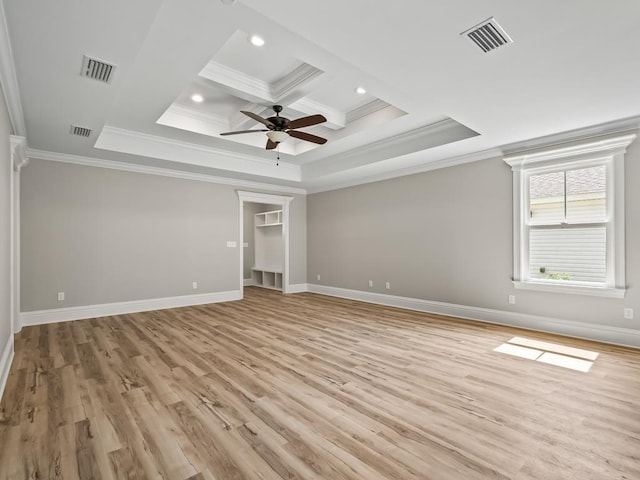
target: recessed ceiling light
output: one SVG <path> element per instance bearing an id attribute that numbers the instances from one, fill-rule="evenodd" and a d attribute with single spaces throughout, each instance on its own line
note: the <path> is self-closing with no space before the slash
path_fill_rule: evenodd
<path id="1" fill-rule="evenodd" d="M 253 35 L 250 37 L 250 41 L 252 45 L 260 47 L 264 45 L 265 44 L 265 40 L 261 37 L 257 35 Z"/>
<path id="2" fill-rule="evenodd" d="M 191 96 L 191 100 L 194 102 L 199 103 L 203 102 L 204 99 L 202 95 L 198 94 L 195 94 Z"/>
<path id="3" fill-rule="evenodd" d="M 236 3 L 236 0 L 221 0 L 221 4 L 222 3 L 226 5 L 232 5 Z"/>
<path id="4" fill-rule="evenodd" d="M 362 95 L 366 93 L 366 89 L 363 87 L 360 86 L 356 88 L 356 93 Z"/>

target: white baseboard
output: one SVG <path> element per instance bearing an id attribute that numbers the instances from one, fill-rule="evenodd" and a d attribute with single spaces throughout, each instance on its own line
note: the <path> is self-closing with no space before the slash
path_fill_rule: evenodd
<path id="1" fill-rule="evenodd" d="M 301 283 L 303 284 L 291 284 L 289 285 L 287 293 L 300 293 L 309 291 L 309 284 L 305 283 Z"/>
<path id="2" fill-rule="evenodd" d="M 243 285 L 246 286 L 251 286 L 255 283 L 252 278 L 246 278 L 244 279 L 243 280 Z"/>
<path id="3" fill-rule="evenodd" d="M 13 359 L 14 355 L 14 339 L 13 334 L 10 334 L 7 343 L 4 348 L 2 352 L 2 356 L 0 358 L 0 401 L 3 395 L 6 384 Z"/>
<path id="4" fill-rule="evenodd" d="M 339 288 L 313 284 L 308 284 L 308 291 L 314 293 L 419 311 L 495 324 L 518 327 L 596 341 L 635 348 L 640 348 L 640 330 L 586 323 L 528 314 L 461 305 L 383 294 Z"/>
<path id="5" fill-rule="evenodd" d="M 107 316 L 188 306 L 239 300 L 242 298 L 242 292 L 239 290 L 229 291 L 153 299 L 73 307 L 26 312 L 21 312 L 20 317 L 23 326 L 36 325 Z"/>

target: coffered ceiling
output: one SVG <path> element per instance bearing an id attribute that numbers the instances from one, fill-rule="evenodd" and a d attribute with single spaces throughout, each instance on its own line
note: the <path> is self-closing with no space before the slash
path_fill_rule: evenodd
<path id="1" fill-rule="evenodd" d="M 640 113 L 639 64 L 633 60 L 640 40 L 640 3 L 634 0 L 604 3 L 599 0 L 579 0 L 527 2 L 454 0 L 446 2 L 417 0 L 387 2 L 322 0 L 317 2 L 245 0 L 224 4 L 219 0 L 55 0 L 3 0 L 5 32 L 0 37 L 3 59 L 0 72 L 15 131 L 27 137 L 30 156 L 68 161 L 106 161 L 114 165 L 159 168 L 317 191 L 479 159 L 544 141 L 637 126 Z M 277 152 L 265 150 L 264 132 L 220 137 L 220 132 L 263 128 L 240 109 L 268 118 L 275 103 L 285 107 L 281 115 L 292 119 L 320 112 L 328 122 L 302 130 L 329 139 L 323 146 L 290 137 Z M 489 19 L 504 29 L 505 38 L 513 41 L 486 53 L 461 33 Z M 113 66 L 109 83 L 80 76 L 85 56 Z M 89 137 L 70 136 L 71 125 L 92 129 Z M 249 41 L 254 34 L 264 39 L 264 45 L 256 46 Z"/>

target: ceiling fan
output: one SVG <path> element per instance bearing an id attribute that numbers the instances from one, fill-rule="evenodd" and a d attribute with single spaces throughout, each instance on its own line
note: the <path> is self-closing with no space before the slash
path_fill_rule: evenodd
<path id="1" fill-rule="evenodd" d="M 268 139 L 266 145 L 266 150 L 271 150 L 276 148 L 278 144 L 286 140 L 289 136 L 318 144 L 323 144 L 327 142 L 327 139 L 308 133 L 296 130 L 300 128 L 316 125 L 328 121 L 323 115 L 319 114 L 303 117 L 294 120 L 290 120 L 279 115 L 283 108 L 281 105 L 274 105 L 273 108 L 275 115 L 266 119 L 254 113 L 245 111 L 240 112 L 267 127 L 266 129 L 258 129 L 228 132 L 221 133 L 222 136 L 259 132 L 267 132 Z"/>

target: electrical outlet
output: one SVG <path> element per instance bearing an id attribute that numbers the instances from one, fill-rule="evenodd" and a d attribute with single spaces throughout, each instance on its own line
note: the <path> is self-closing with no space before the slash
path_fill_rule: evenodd
<path id="1" fill-rule="evenodd" d="M 317 280 L 320 281 L 321 279 L 321 275 L 319 274 L 317 274 Z"/>
<path id="2" fill-rule="evenodd" d="M 624 318 L 627 319 L 633 319 L 634 317 L 634 313 L 632 308 L 624 308 Z"/>
<path id="3" fill-rule="evenodd" d="M 508 303 L 513 305 L 514 304 L 516 303 L 516 299 L 515 295 L 509 295 L 508 298 Z"/>
<path id="4" fill-rule="evenodd" d="M 390 282 L 386 282 L 385 287 L 386 289 L 390 289 L 391 288 L 390 286 Z"/>
<path id="5" fill-rule="evenodd" d="M 57 297 L 58 301 L 64 301 L 65 299 L 65 292 L 58 292 Z"/>
<path id="6" fill-rule="evenodd" d="M 198 283 L 197 282 L 193 282 L 192 284 L 192 288 L 195 289 L 199 288 L 198 287 Z"/>
<path id="7" fill-rule="evenodd" d="M 371 287 L 373 287 L 373 281 L 371 280 L 368 281 L 368 286 Z"/>

